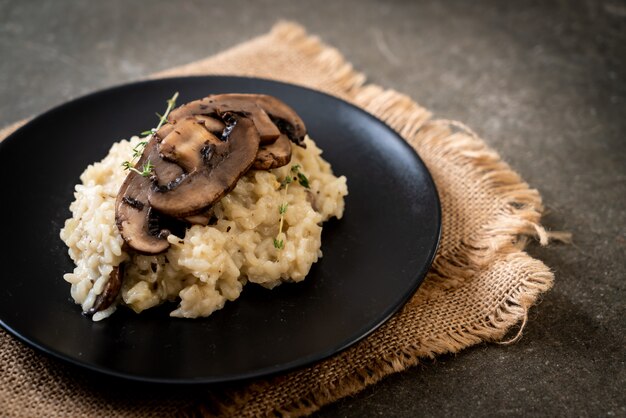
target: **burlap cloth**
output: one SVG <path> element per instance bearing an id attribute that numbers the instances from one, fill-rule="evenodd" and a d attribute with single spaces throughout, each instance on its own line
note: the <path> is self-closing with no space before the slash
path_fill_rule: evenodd
<path id="1" fill-rule="evenodd" d="M 552 285 L 553 275 L 546 266 L 523 251 L 528 237 L 536 237 L 544 245 L 550 237 L 539 224 L 542 207 L 539 193 L 532 189 L 479 138 L 462 124 L 433 118 L 430 112 L 400 93 L 365 83 L 365 76 L 353 70 L 338 51 L 307 35 L 300 26 L 282 22 L 266 34 L 212 57 L 157 74 L 156 77 L 209 74 L 234 74 L 276 79 L 321 90 L 356 104 L 384 121 L 400 133 L 417 151 L 432 173 L 441 198 L 443 217 L 443 232 L 438 255 L 423 285 L 405 307 L 369 337 L 334 357 L 308 368 L 265 380 L 219 388 L 146 388 L 137 384 L 125 385 L 102 383 L 103 378 L 48 358 L 16 341 L 4 331 L 0 331 L 0 416 L 167 416 L 182 414 L 198 416 L 219 414 L 227 416 L 304 415 L 340 398 L 357 392 L 387 375 L 417 364 L 419 359 L 454 352 L 483 341 L 499 341 L 515 325 L 525 321 L 528 309 Z M 0 132 L 0 139 L 9 134 L 17 124 Z"/>

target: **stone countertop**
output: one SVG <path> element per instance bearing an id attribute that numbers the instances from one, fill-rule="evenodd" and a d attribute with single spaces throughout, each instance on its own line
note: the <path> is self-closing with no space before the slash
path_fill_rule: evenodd
<path id="1" fill-rule="evenodd" d="M 473 128 L 534 187 L 541 191 L 547 211 L 543 224 L 551 229 L 573 232 L 574 245 L 531 246 L 529 252 L 549 265 L 556 274 L 556 285 L 532 311 L 521 341 L 511 346 L 480 345 L 453 356 L 444 356 L 386 379 L 360 393 L 323 408 L 316 417 L 370 416 L 535 415 L 626 416 L 626 291 L 626 13 L 626 4 L 617 0 L 559 2 L 555 1 L 502 2 L 497 0 L 463 1 L 327 1 L 228 1 L 210 5 L 203 1 L 95 2 L 0 0 L 0 125 L 34 115 L 67 100 L 104 87 L 134 80 L 153 72 L 202 58 L 268 30 L 279 19 L 295 20 L 339 50 L 372 82 L 406 93 L 440 117 L 461 120 Z"/>

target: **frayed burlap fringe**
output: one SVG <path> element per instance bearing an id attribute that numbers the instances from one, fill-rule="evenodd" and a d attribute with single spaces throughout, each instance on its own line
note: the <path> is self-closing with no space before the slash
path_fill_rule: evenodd
<path id="1" fill-rule="evenodd" d="M 312 366 L 280 376 L 226 389 L 214 390 L 193 402 L 184 412 L 190 416 L 299 416 L 306 415 L 335 400 L 356 393 L 386 376 L 418 364 L 420 359 L 458 351 L 484 341 L 511 343 L 520 338 L 528 315 L 528 310 L 553 283 L 553 275 L 543 263 L 530 257 L 523 251 L 528 239 L 534 238 L 544 245 L 551 239 L 567 240 L 567 235 L 547 232 L 539 223 L 543 208 L 539 193 L 532 189 L 469 128 L 458 122 L 433 118 L 431 113 L 403 94 L 365 83 L 365 75 L 355 71 L 337 50 L 325 45 L 295 24 L 282 21 L 271 32 L 210 58 L 159 73 L 154 77 L 214 74 L 229 74 L 275 79 L 318 89 L 351 102 L 381 119 L 398 132 L 420 155 L 433 175 L 442 202 L 443 228 L 440 249 L 423 285 L 402 310 L 364 340 L 331 358 Z M 75 413 L 90 416 L 112 414 L 120 416 L 155 415 L 155 411 L 169 410 L 176 403 L 157 399 L 129 406 L 118 393 L 107 398 L 107 412 L 102 412 L 99 394 L 83 390 L 81 394 L 85 408 Z M 60 393 L 61 400 L 78 384 L 62 373 L 46 382 Z M 0 407 L 7 399 L 27 403 L 31 398 L 5 385 L 0 390 Z M 516 325 L 520 325 L 512 339 L 501 341 Z M 15 343 L 0 339 L 13 349 L 27 350 Z M 39 378 L 30 371 L 25 373 L 30 381 Z"/>
<path id="2" fill-rule="evenodd" d="M 432 173 L 440 191 L 446 193 L 446 180 L 437 174 L 441 164 L 473 167 L 470 181 L 498 197 L 498 208 L 489 221 L 467 235 L 463 229 L 455 231 L 443 231 L 444 242 L 425 283 L 417 298 L 424 302 L 441 290 L 459 286 L 465 281 L 484 272 L 486 267 L 500 259 L 516 265 L 526 274 L 491 311 L 483 320 L 466 324 L 407 344 L 398 351 L 384 353 L 361 368 L 357 367 L 334 381 L 326 381 L 297 396 L 289 396 L 274 409 L 258 407 L 265 404 L 262 398 L 273 393 L 272 387 L 293 387 L 281 383 L 286 377 L 280 377 L 267 382 L 257 383 L 241 391 L 215 397 L 210 408 L 204 406 L 203 413 L 207 416 L 217 415 L 236 416 L 274 415 L 295 416 L 306 415 L 339 398 L 353 394 L 387 375 L 417 364 L 420 358 L 457 351 L 483 341 L 495 341 L 503 338 L 513 326 L 521 321 L 525 324 L 528 310 L 540 294 L 552 286 L 553 276 L 543 263 L 531 258 L 522 251 L 529 237 L 534 237 L 543 245 L 547 244 L 549 235 L 539 223 L 543 207 L 539 193 L 531 188 L 492 150 L 471 130 L 461 123 L 445 120 L 431 120 L 431 114 L 405 95 L 373 85 L 363 85 L 363 74 L 355 72 L 337 51 L 326 47 L 316 38 L 307 36 L 303 29 L 293 24 L 283 23 L 275 28 L 270 34 L 305 54 L 313 62 L 320 63 L 320 71 L 339 75 L 333 81 L 344 92 L 340 96 L 356 104 L 384 121 L 402 135 L 424 159 Z M 444 216 L 454 216 L 459 212 L 447 209 L 444 197 Z M 514 339 L 521 337 L 523 324 Z"/>

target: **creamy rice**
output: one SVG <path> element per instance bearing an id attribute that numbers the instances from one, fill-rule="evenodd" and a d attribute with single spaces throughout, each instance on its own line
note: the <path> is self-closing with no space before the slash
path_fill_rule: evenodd
<path id="1" fill-rule="evenodd" d="M 75 201 L 69 206 L 73 216 L 65 222 L 61 235 L 76 266 L 73 272 L 65 274 L 64 279 L 71 284 L 71 296 L 86 311 L 92 307 L 114 267 L 124 262 L 126 267 L 119 303 L 127 305 L 137 313 L 167 301 L 180 301 L 179 307 L 169 314 L 175 317 L 195 318 L 209 315 L 240 295 L 243 285 L 250 281 L 270 289 L 283 282 L 298 282 L 304 279 L 312 266 L 321 256 L 321 223 L 332 217 L 342 218 L 344 208 L 344 196 L 348 194 L 345 176 L 334 177 L 330 164 L 323 160 L 320 150 L 310 138 L 306 138 L 306 150 L 294 145 L 292 160 L 287 166 L 268 171 L 251 170 L 239 180 L 235 189 L 214 205 L 214 212 L 218 220 L 214 225 L 204 226 L 195 225 L 188 229 L 184 237 L 169 236 L 170 248 L 163 254 L 150 256 L 124 252 L 122 238 L 115 224 L 115 202 L 118 191 L 127 174 L 120 165 L 132 155 L 132 148 L 142 139 L 134 137 L 114 144 L 106 157 L 102 161 L 89 166 L 81 175 L 81 183 L 75 186 Z M 296 182 L 290 183 L 286 193 L 279 183 L 296 163 L 309 180 L 310 189 L 306 189 Z M 278 238 L 284 240 L 284 249 L 275 249 L 273 241 L 279 229 L 279 205 L 288 202 L 282 234 Z M 116 303 L 106 310 L 95 314 L 92 319 L 99 320 L 111 315 L 116 308 Z"/>

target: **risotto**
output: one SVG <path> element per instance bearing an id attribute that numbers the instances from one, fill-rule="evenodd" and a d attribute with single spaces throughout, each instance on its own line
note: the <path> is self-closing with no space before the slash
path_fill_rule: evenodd
<path id="1" fill-rule="evenodd" d="M 167 238 L 170 245 L 166 252 L 156 255 L 144 255 L 126 250 L 115 220 L 116 196 L 127 175 L 120 167 L 142 139 L 135 137 L 114 144 L 103 160 L 87 167 L 75 188 L 75 199 L 70 207 L 72 214 L 61 231 L 61 237 L 68 247 L 70 256 L 76 265 L 74 271 L 63 276 L 71 285 L 71 297 L 87 312 L 102 292 L 112 271 L 122 263 L 126 267 L 119 297 L 110 307 L 93 315 L 93 320 L 100 320 L 112 314 L 118 305 L 125 305 L 138 313 L 167 301 L 179 301 L 178 307 L 169 314 L 174 317 L 193 318 L 207 316 L 239 297 L 246 282 L 256 283 L 270 289 L 284 282 L 298 282 L 304 279 L 312 266 L 321 256 L 321 223 L 332 217 L 342 218 L 347 193 L 346 177 L 334 177 L 330 164 L 321 157 L 321 151 L 309 137 L 304 140 L 306 147 L 293 146 L 291 162 L 285 166 L 267 171 L 251 170 L 238 180 L 236 187 L 213 206 L 214 221 L 207 226 L 193 225 L 180 236 L 170 234 Z M 309 188 L 294 182 L 287 188 L 281 186 L 281 181 L 291 175 L 294 167 L 307 176 Z M 282 241 L 282 248 L 277 248 L 274 239 Z M 283 220 L 282 232 L 278 232 L 282 214 Z"/>

